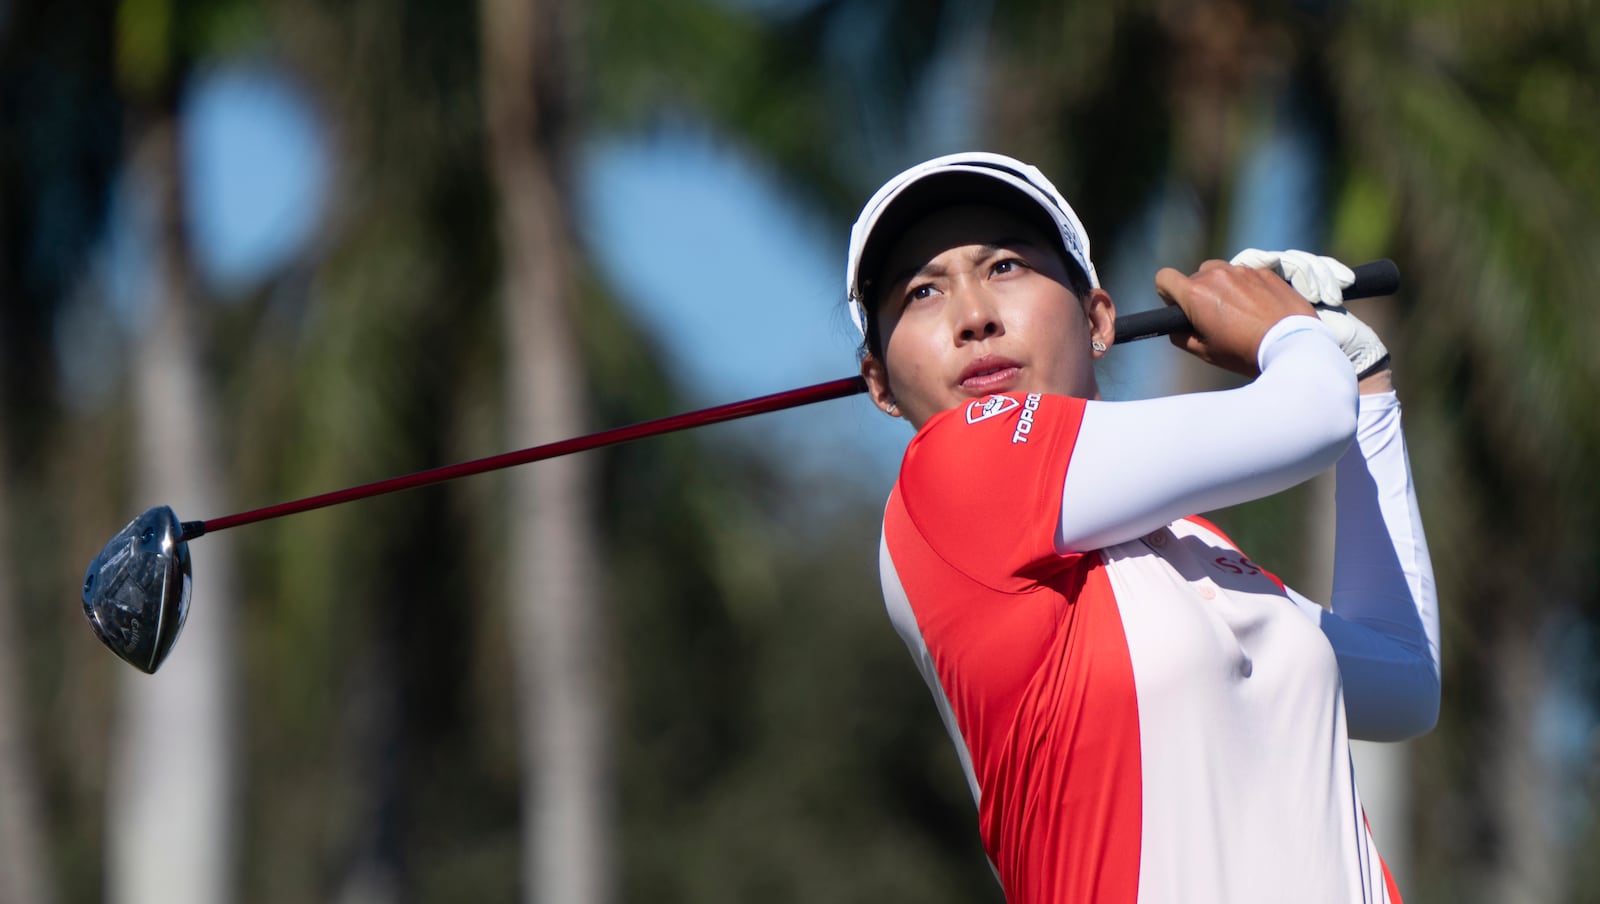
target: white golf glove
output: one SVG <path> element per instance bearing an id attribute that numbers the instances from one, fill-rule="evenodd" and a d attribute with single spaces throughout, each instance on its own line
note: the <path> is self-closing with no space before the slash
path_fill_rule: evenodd
<path id="1" fill-rule="evenodd" d="M 1344 308 L 1342 290 L 1353 283 L 1355 278 L 1352 270 L 1334 258 L 1297 250 L 1269 251 L 1247 249 L 1234 256 L 1230 264 L 1275 271 L 1313 305 L 1319 317 L 1330 329 L 1351 362 L 1358 376 L 1364 377 L 1385 367 L 1389 354 L 1374 330 Z"/>

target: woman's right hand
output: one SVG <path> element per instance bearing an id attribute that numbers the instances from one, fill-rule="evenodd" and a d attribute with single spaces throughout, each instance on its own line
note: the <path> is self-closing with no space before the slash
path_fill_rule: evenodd
<path id="1" fill-rule="evenodd" d="M 1171 334 L 1171 343 L 1211 364 L 1252 378 L 1259 374 L 1258 348 L 1267 331 L 1282 318 L 1296 315 L 1317 316 L 1311 305 L 1288 283 L 1272 271 L 1228 264 L 1219 260 L 1206 261 L 1195 274 L 1187 276 L 1172 268 L 1164 268 L 1155 275 L 1156 290 L 1165 303 L 1179 305 L 1188 317 L 1192 329 Z"/>

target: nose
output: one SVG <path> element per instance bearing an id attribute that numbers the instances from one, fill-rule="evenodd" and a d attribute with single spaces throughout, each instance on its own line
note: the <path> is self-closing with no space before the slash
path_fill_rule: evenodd
<path id="1" fill-rule="evenodd" d="M 964 343 L 992 338 L 1004 334 L 1004 329 L 999 310 L 990 294 L 982 288 L 975 288 L 961 294 L 960 303 L 953 308 L 957 312 L 956 333 L 959 342 Z"/>

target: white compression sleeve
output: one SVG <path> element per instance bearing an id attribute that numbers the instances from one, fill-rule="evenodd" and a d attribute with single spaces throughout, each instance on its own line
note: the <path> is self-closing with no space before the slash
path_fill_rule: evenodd
<path id="1" fill-rule="evenodd" d="M 1356 444 L 1338 461 L 1335 569 L 1331 613 L 1294 593 L 1302 609 L 1317 620 L 1338 655 L 1351 737 L 1369 740 L 1396 741 L 1428 731 L 1437 719 L 1440 695 L 1440 627 L 1435 585 L 1401 429 L 1400 406 L 1394 392 L 1362 396 Z"/>
<path id="2" fill-rule="evenodd" d="M 1302 315 L 1282 319 L 1264 337 L 1258 353 L 1262 374 L 1253 382 L 1237 389 L 1128 402 L 1088 402 L 1063 487 L 1063 504 L 1055 542 L 1060 553 L 1095 549 L 1130 540 L 1187 515 L 1240 503 L 1284 490 L 1329 468 L 1349 446 L 1357 417 L 1356 383 L 1349 362 L 1318 319 Z"/>

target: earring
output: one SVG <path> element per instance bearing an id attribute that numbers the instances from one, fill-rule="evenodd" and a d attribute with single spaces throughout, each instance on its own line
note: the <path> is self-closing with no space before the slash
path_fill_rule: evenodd
<path id="1" fill-rule="evenodd" d="M 1107 350 L 1107 346 L 1099 339 L 1094 339 L 1091 344 L 1092 350 L 1097 353 L 1102 353 Z"/>
<path id="2" fill-rule="evenodd" d="M 888 407 L 889 413 L 894 414 L 898 412 L 898 405 L 895 401 L 890 401 Z"/>

